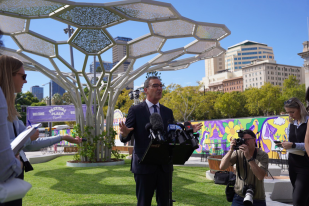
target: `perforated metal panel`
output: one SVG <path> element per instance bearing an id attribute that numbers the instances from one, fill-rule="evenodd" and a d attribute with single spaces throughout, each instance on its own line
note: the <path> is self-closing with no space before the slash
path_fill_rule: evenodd
<path id="1" fill-rule="evenodd" d="M 223 36 L 224 35 L 228 33 L 223 30 L 223 29 L 219 27 L 205 26 L 200 26 L 200 24 L 197 28 L 196 35 L 202 39 L 216 39 L 216 40 Z"/>
<path id="2" fill-rule="evenodd" d="M 200 53 L 205 51 L 211 48 L 211 47 L 215 47 L 216 45 L 216 43 L 214 42 L 205 42 L 199 41 L 201 42 L 198 42 L 191 46 L 186 49 L 187 52 L 196 53 Z"/>
<path id="3" fill-rule="evenodd" d="M 113 7 L 116 9 L 120 11 L 126 15 L 130 17 L 142 19 L 147 19 L 145 20 L 152 19 L 156 19 L 170 17 L 175 17 L 174 15 L 168 8 L 160 6 L 147 4 L 143 3 L 135 3 L 133 4 L 124 5 Z"/>
<path id="4" fill-rule="evenodd" d="M 16 38 L 23 47 L 25 49 L 32 52 L 43 55 L 47 56 L 51 56 L 55 54 L 54 45 L 50 43 L 32 35 L 25 33 L 24 34 L 20 34 L 15 36 Z"/>
<path id="5" fill-rule="evenodd" d="M 129 55 L 133 57 L 136 57 L 149 54 L 153 52 L 156 52 L 163 40 L 163 38 L 157 37 L 152 36 L 136 43 L 135 43 L 129 47 L 129 51 L 130 51 Z"/>
<path id="6" fill-rule="evenodd" d="M 11 33 L 20 32 L 24 30 L 25 23 L 25 19 L 16 18 L 7 16 L 0 15 L 0 28 L 3 32 L 7 33 Z"/>
<path id="7" fill-rule="evenodd" d="M 72 42 L 74 44 L 82 49 L 87 52 L 92 53 L 97 53 L 112 44 L 112 42 L 107 36 L 104 32 L 103 30 L 93 29 L 84 29 L 80 31 L 80 32 L 75 38 Z"/>
<path id="8" fill-rule="evenodd" d="M 123 19 L 123 18 L 117 15 L 102 7 L 75 7 L 70 10 L 58 16 L 61 18 L 68 21 L 81 26 L 94 26 L 98 27 L 106 25 Z"/>
<path id="9" fill-rule="evenodd" d="M 181 20 L 172 20 L 174 21 L 169 21 L 152 23 L 152 26 L 155 34 L 156 34 L 168 37 L 175 36 L 179 36 L 192 35 L 193 31 L 194 24 Z"/>
<path id="10" fill-rule="evenodd" d="M 176 57 L 182 54 L 183 54 L 183 50 L 179 50 L 181 51 L 177 51 L 169 53 L 164 54 L 154 61 L 153 63 L 157 64 L 160 63 L 173 60 Z"/>
<path id="11" fill-rule="evenodd" d="M 61 7 L 65 5 L 64 4 L 53 2 L 42 0 L 1 0 L 0 3 L 0 11 L 4 11 L 23 15 L 32 16 L 47 15 Z"/>

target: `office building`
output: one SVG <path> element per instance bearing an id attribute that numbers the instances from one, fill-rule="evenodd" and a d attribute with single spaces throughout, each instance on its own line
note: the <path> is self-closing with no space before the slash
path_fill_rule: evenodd
<path id="1" fill-rule="evenodd" d="M 105 70 L 106 71 L 110 71 L 113 67 L 113 63 L 109 62 L 103 61 L 103 66 Z M 95 68 L 97 72 L 101 72 L 102 70 L 101 65 L 100 67 L 100 62 L 98 61 L 96 61 L 95 66 Z M 93 61 L 90 65 L 90 73 L 94 73 L 94 64 Z M 94 80 L 91 75 L 91 83 L 94 84 Z M 107 76 L 105 76 L 104 78 L 103 76 L 103 81 L 107 81 Z M 96 76 L 98 77 L 99 75 L 97 74 Z"/>
<path id="2" fill-rule="evenodd" d="M 238 71 L 244 67 L 245 66 L 251 63 L 251 61 L 255 59 L 268 60 L 275 60 L 274 55 L 272 47 L 268 47 L 268 45 L 260 43 L 247 40 L 232 46 L 227 49 L 225 56 L 225 68 L 230 71 L 235 72 L 233 71 Z"/>
<path id="3" fill-rule="evenodd" d="M 299 81 L 300 85 L 305 83 L 304 73 L 304 69 L 300 67 L 296 66 L 277 64 L 275 60 L 254 60 L 248 65 L 242 68 L 243 74 L 243 88 L 246 89 L 252 87 L 254 87 L 259 88 L 265 84 L 265 82 L 269 82 L 274 85 L 283 86 L 283 81 L 289 77 L 290 75 L 294 75 Z"/>
<path id="4" fill-rule="evenodd" d="M 228 92 L 237 91 L 242 92 L 243 90 L 243 77 L 241 76 L 237 77 L 231 78 L 230 79 L 226 79 L 222 81 L 223 83 L 223 92 Z"/>
<path id="5" fill-rule="evenodd" d="M 218 57 L 205 60 L 205 77 L 203 77 L 201 83 L 205 86 L 199 90 L 205 89 L 207 91 L 220 91 L 224 92 L 239 91 L 243 91 L 244 89 L 241 82 L 244 81 L 239 77 L 243 76 L 241 71 L 243 67 L 251 63 L 254 59 L 267 60 L 274 60 L 274 54 L 272 48 L 265 44 L 247 40 L 246 40 L 228 48 L 228 49 L 225 53 Z M 228 81 L 232 78 L 231 82 Z"/>
<path id="6" fill-rule="evenodd" d="M 119 36 L 115 38 L 116 43 L 119 43 L 112 48 L 113 58 L 113 64 L 116 65 L 121 59 L 127 55 L 127 48 L 126 44 L 127 42 L 132 40 L 131 38 L 123 37 L 119 37 Z M 131 61 L 127 59 L 117 70 L 114 74 L 114 75 L 127 71 L 128 68 Z M 134 87 L 134 85 L 132 81 L 128 86 L 127 84 L 127 89 L 133 89 Z M 121 43 L 124 43 L 122 46 Z M 132 69 L 133 71 L 133 68 Z"/>
<path id="7" fill-rule="evenodd" d="M 44 95 L 43 94 L 43 87 L 39 87 L 37 84 L 36 86 L 33 86 L 30 88 L 30 92 L 34 95 L 35 98 L 36 96 L 39 100 L 40 101 L 42 100 Z"/>
<path id="8" fill-rule="evenodd" d="M 306 88 L 308 88 L 309 86 L 309 41 L 305 41 L 304 43 L 303 41 L 303 52 L 298 54 L 300 56 L 304 59 L 303 69 L 305 74 L 305 76 L 304 74 Z"/>
<path id="9" fill-rule="evenodd" d="M 58 93 L 62 96 L 65 92 L 65 89 L 64 89 L 55 82 L 51 80 L 51 94 L 52 96 L 57 93 Z"/>

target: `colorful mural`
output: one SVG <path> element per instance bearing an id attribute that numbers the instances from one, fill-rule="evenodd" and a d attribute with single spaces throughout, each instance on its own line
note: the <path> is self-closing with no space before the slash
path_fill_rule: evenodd
<path id="1" fill-rule="evenodd" d="M 230 142 L 231 138 L 238 138 L 238 134 L 236 131 L 240 129 L 249 129 L 253 131 L 257 136 L 257 146 L 267 153 L 268 153 L 270 158 L 276 154 L 270 151 L 278 149 L 274 142 L 276 140 L 280 141 L 287 140 L 287 128 L 289 124 L 288 116 L 273 116 L 271 117 L 243 118 L 237 119 L 230 119 L 220 120 L 206 121 L 192 122 L 192 124 L 196 124 L 201 122 L 203 125 L 200 131 L 199 148 L 195 150 L 194 154 L 200 154 L 204 151 L 209 151 L 210 154 L 224 154 L 229 150 L 230 146 Z"/>

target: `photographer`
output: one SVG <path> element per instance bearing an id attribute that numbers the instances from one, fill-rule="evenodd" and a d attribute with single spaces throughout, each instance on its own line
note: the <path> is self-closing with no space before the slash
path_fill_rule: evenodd
<path id="1" fill-rule="evenodd" d="M 244 200 L 250 199 L 251 195 L 253 196 L 252 201 L 254 206 L 266 206 L 264 185 L 263 180 L 267 171 L 268 167 L 268 154 L 256 147 L 256 135 L 250 130 L 239 131 L 238 134 L 240 138 L 232 140 L 229 152 L 224 156 L 221 162 L 220 167 L 221 170 L 227 169 L 230 165 L 234 165 L 236 163 L 237 170 L 236 171 L 236 179 L 234 188 L 235 194 L 233 199 L 232 206 L 244 205 Z M 250 203 L 247 205 L 251 205 Z"/>

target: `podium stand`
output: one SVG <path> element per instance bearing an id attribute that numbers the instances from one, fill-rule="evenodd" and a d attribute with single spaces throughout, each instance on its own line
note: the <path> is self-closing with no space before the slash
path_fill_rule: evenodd
<path id="1" fill-rule="evenodd" d="M 181 144 L 183 145 L 175 144 L 153 144 L 152 140 L 151 140 L 149 145 L 141 160 L 140 159 L 139 164 L 153 164 L 157 165 L 164 164 L 169 164 L 169 206 L 173 206 L 172 193 L 172 182 L 173 164 L 182 165 L 188 160 L 194 151 L 194 150 L 191 145 L 192 144 Z"/>

